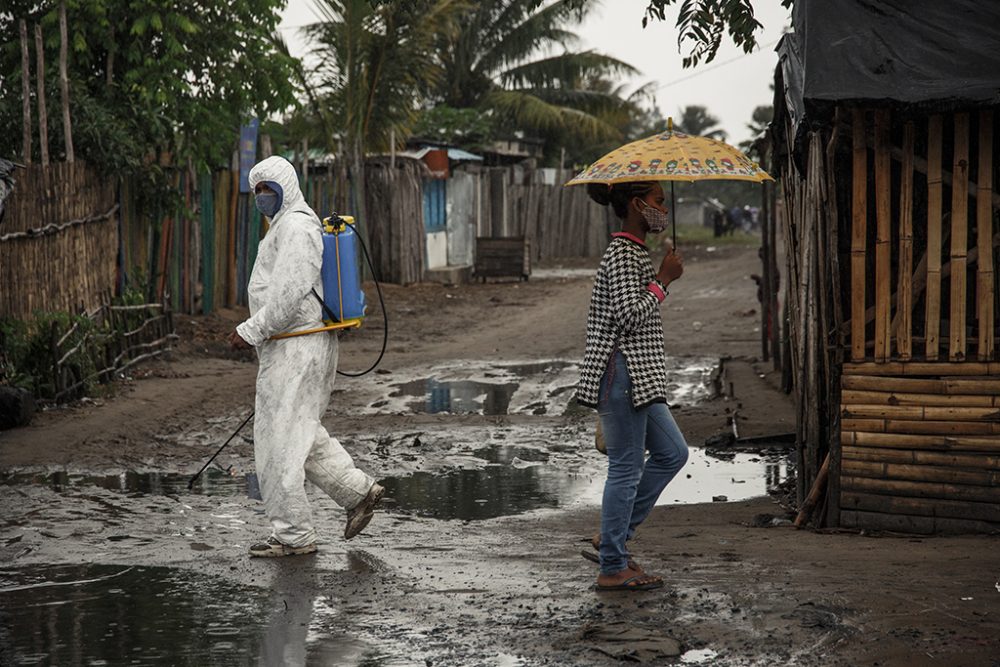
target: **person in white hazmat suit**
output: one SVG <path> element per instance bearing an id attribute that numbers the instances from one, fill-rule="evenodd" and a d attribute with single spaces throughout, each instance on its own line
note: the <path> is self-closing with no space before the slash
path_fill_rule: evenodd
<path id="1" fill-rule="evenodd" d="M 270 221 L 269 229 L 259 248 L 248 287 L 250 315 L 230 336 L 230 343 L 237 348 L 255 347 L 259 361 L 255 401 L 254 452 L 261 493 L 273 533 L 266 541 L 250 547 L 250 556 L 274 557 L 316 552 L 316 535 L 304 486 L 307 479 L 349 511 L 344 536 L 347 540 L 360 533 L 373 517 L 375 507 L 381 500 L 385 490 L 358 467 L 336 438 L 331 437 L 321 422 L 333 389 L 338 361 L 338 336 L 324 332 L 272 340 L 278 334 L 322 327 L 322 228 L 320 219 L 304 200 L 294 168 L 286 159 L 274 155 L 255 165 L 248 175 L 257 207 Z"/>

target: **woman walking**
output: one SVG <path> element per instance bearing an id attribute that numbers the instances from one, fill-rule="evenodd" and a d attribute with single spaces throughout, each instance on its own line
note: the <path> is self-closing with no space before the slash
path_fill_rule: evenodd
<path id="1" fill-rule="evenodd" d="M 667 227 L 667 214 L 662 189 L 657 182 L 645 181 L 610 185 L 592 183 L 587 186 L 588 195 L 601 205 L 610 205 L 623 224 L 620 232 L 614 234 L 595 278 L 587 323 L 586 346 L 577 399 L 581 404 L 598 409 L 608 457 L 608 474 L 603 496 L 599 548 L 601 569 L 597 581 L 597 590 L 647 590 L 663 586 L 662 578 L 645 572 L 631 558 L 625 545 L 650 512 L 663 490 L 688 460 L 688 447 L 666 404 L 666 374 L 660 305 L 666 300 L 668 286 L 683 274 L 683 260 L 672 247 L 654 272 L 646 242 L 647 234 L 657 234 Z"/>

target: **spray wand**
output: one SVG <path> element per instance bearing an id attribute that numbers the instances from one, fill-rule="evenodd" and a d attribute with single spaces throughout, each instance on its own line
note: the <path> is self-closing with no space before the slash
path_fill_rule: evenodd
<path id="1" fill-rule="evenodd" d="M 383 315 L 383 343 L 378 357 L 368 369 L 357 373 L 343 372 L 337 369 L 337 374 L 347 377 L 360 377 L 367 374 L 375 369 L 381 361 L 387 348 L 388 332 L 388 317 L 379 281 L 375 277 L 375 271 L 363 239 L 359 236 L 361 247 L 374 281 Z M 252 411 L 222 445 L 206 462 L 202 467 L 188 482 L 188 490 L 193 489 L 193 485 L 207 468 L 223 450 L 239 433 L 254 416 L 256 411 Z"/>

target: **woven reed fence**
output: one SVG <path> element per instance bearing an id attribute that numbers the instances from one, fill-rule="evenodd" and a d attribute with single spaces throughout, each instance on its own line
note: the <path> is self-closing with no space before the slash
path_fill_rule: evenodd
<path id="1" fill-rule="evenodd" d="M 41 310 L 78 312 L 83 306 L 93 306 L 99 299 L 101 294 L 115 286 L 116 270 L 118 210 L 113 183 L 99 177 L 83 163 L 60 163 L 48 166 L 32 165 L 15 171 L 16 187 L 6 204 L 6 216 L 0 227 L 0 316 L 24 319 Z"/>
<path id="2" fill-rule="evenodd" d="M 997 118 L 992 110 L 930 114 L 839 106 L 829 127 L 809 131 L 795 160 L 791 154 L 778 163 L 784 201 L 784 233 L 788 262 L 787 303 L 790 327 L 790 351 L 798 410 L 799 497 L 828 483 L 822 520 L 828 524 L 924 532 L 1000 530 L 1000 364 L 997 360 L 997 274 L 1000 198 L 996 194 Z M 789 117 L 780 115 L 786 126 L 774 144 L 781 146 L 791 133 Z"/>

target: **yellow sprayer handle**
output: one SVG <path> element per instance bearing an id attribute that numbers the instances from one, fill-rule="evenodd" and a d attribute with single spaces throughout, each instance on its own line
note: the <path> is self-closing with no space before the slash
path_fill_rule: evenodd
<path id="1" fill-rule="evenodd" d="M 275 340 L 301 336 L 317 333 L 328 332 L 344 329 L 353 328 L 357 328 L 361 326 L 361 319 L 354 319 L 343 322 L 328 324 L 322 327 L 300 331 L 277 334 L 270 337 L 271 340 Z"/>

